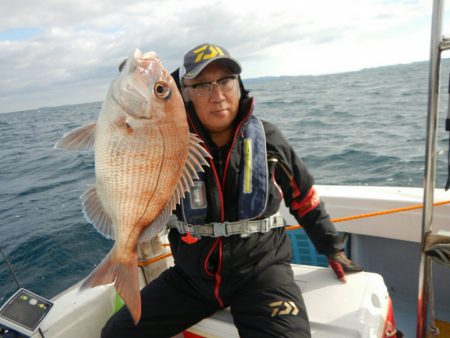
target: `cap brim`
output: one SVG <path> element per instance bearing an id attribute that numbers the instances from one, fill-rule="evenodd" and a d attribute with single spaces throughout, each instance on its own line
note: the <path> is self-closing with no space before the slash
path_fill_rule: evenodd
<path id="1" fill-rule="evenodd" d="M 214 62 L 216 62 L 220 63 L 229 68 L 232 72 L 236 74 L 240 74 L 241 72 L 241 67 L 239 63 L 234 59 L 229 57 L 217 57 L 215 58 L 203 63 L 183 76 L 182 77 L 182 78 L 187 79 L 193 79 L 197 77 L 208 65 Z"/>

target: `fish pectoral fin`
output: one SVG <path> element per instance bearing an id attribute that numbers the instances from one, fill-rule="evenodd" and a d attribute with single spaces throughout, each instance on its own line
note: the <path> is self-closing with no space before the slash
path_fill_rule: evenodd
<path id="1" fill-rule="evenodd" d="M 55 144 L 54 149 L 75 150 L 79 151 L 84 150 L 92 150 L 95 142 L 96 123 L 92 123 L 87 125 L 74 129 L 64 134 L 62 138 Z"/>
<path id="2" fill-rule="evenodd" d="M 114 226 L 112 220 L 105 210 L 101 201 L 97 193 L 95 186 L 92 186 L 79 197 L 82 201 L 83 209 L 83 213 L 88 221 L 93 224 L 94 228 L 102 235 L 109 239 L 115 239 Z"/>

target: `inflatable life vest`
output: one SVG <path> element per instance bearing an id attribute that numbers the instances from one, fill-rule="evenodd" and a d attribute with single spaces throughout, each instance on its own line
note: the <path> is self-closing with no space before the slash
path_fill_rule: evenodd
<path id="1" fill-rule="evenodd" d="M 264 128 L 261 121 L 257 118 L 251 115 L 244 131 L 244 136 L 243 140 L 240 144 L 242 148 L 242 158 L 240 162 L 239 175 L 238 206 L 239 204 L 239 220 L 246 220 L 253 219 L 261 215 L 265 210 L 268 198 L 269 182 L 267 161 L 266 142 Z M 205 223 L 207 215 L 207 203 L 205 177 L 205 173 L 199 173 L 199 180 L 194 181 L 194 185 L 191 190 L 181 202 L 183 221 L 189 224 L 195 224 L 200 225 Z"/>

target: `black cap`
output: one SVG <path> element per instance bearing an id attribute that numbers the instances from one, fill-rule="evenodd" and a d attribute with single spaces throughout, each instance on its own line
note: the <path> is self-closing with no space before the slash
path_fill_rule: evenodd
<path id="1" fill-rule="evenodd" d="M 230 68 L 235 74 L 241 74 L 241 67 L 237 60 L 231 57 L 231 54 L 224 48 L 216 44 L 204 43 L 193 48 L 184 55 L 183 65 L 180 66 L 179 75 L 180 83 L 184 79 L 193 79 L 197 77 L 204 68 L 212 62 L 219 61 Z"/>

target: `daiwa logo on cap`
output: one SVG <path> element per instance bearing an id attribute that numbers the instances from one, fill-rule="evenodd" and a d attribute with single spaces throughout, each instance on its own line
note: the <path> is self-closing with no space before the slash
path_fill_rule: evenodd
<path id="1" fill-rule="evenodd" d="M 234 74 L 241 74 L 241 68 L 238 62 L 232 58 L 230 54 L 226 49 L 215 44 L 205 42 L 193 48 L 184 55 L 183 62 L 179 72 L 180 80 L 187 79 L 193 79 L 209 64 L 217 60 L 221 60 L 222 64 L 229 68 Z"/>
<path id="2" fill-rule="evenodd" d="M 206 60 L 215 58 L 217 56 L 221 56 L 225 55 L 223 51 L 222 51 L 220 47 L 211 45 L 204 45 L 193 51 L 193 53 L 197 55 L 195 61 L 194 59 L 194 63 L 197 63 Z"/>

